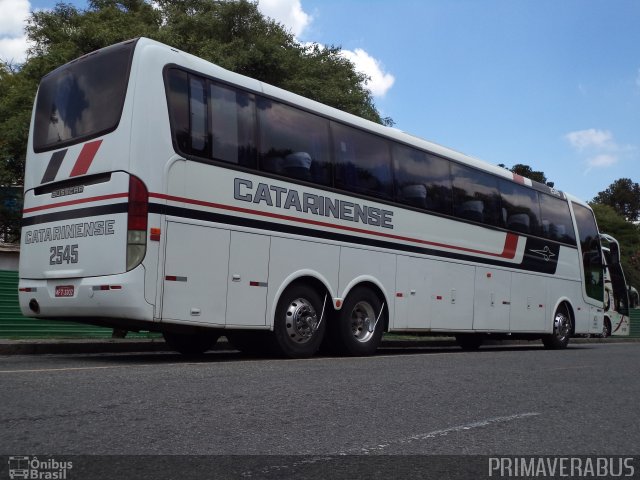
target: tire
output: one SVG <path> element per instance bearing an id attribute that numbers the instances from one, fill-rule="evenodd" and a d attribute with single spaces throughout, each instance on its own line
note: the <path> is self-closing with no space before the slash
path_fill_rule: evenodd
<path id="1" fill-rule="evenodd" d="M 541 339 L 546 349 L 562 349 L 567 347 L 571 335 L 572 325 L 571 317 L 565 306 L 560 306 L 554 316 L 553 334 L 546 335 Z"/>
<path id="2" fill-rule="evenodd" d="M 603 323 L 603 328 L 601 336 L 601 338 L 606 338 L 611 336 L 611 333 L 612 329 L 610 319 L 605 317 Z"/>
<path id="3" fill-rule="evenodd" d="M 467 333 L 463 333 L 455 336 L 457 344 L 464 350 L 469 351 L 478 350 L 482 344 L 484 340 L 483 336 L 480 334 Z"/>
<path id="4" fill-rule="evenodd" d="M 330 337 L 332 350 L 341 355 L 358 356 L 365 356 L 374 354 L 380 344 L 383 333 L 387 310 L 383 303 L 375 292 L 365 287 L 356 287 L 348 296 L 342 307 L 330 325 L 331 333 Z"/>
<path id="5" fill-rule="evenodd" d="M 181 333 L 163 332 L 163 337 L 170 348 L 184 355 L 188 355 L 193 356 L 202 354 L 213 347 L 219 338 L 220 334 L 216 332 Z"/>
<path id="6" fill-rule="evenodd" d="M 276 309 L 276 317 L 274 321 L 273 344 L 275 353 L 290 358 L 307 358 L 313 356 L 318 350 L 322 342 L 326 328 L 326 318 L 323 318 L 323 300 L 313 288 L 303 284 L 298 284 L 289 288 L 282 294 Z"/>

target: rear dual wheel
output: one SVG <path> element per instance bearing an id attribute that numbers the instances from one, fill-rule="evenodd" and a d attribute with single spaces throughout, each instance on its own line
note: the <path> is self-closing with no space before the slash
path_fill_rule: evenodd
<path id="1" fill-rule="evenodd" d="M 331 349 L 340 354 L 354 356 L 363 356 L 373 354 L 380 344 L 384 328 L 387 312 L 384 304 L 376 293 L 370 289 L 362 286 L 354 289 L 348 296 L 341 309 L 331 323 L 329 340 Z"/>

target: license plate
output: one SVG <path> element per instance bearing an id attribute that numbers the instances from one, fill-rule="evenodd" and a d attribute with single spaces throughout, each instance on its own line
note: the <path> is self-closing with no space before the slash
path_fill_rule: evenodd
<path id="1" fill-rule="evenodd" d="M 73 297 L 74 295 L 74 287 L 75 286 L 72 285 L 68 286 L 56 286 L 55 293 L 55 297 Z"/>

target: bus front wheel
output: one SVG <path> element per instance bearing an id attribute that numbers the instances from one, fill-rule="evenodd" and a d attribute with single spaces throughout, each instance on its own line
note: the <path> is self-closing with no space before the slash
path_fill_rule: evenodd
<path id="1" fill-rule="evenodd" d="M 545 348 L 550 349 L 561 349 L 567 347 L 571 335 L 572 325 L 571 317 L 565 306 L 560 306 L 556 312 L 554 317 L 553 334 L 545 335 L 542 339 Z"/>
<path id="2" fill-rule="evenodd" d="M 298 284 L 287 289 L 282 295 L 278 303 L 274 325 L 274 335 L 276 351 L 286 357 L 295 358 L 305 358 L 314 355 L 318 350 L 322 342 L 326 327 L 326 321 L 323 317 L 323 301 L 317 292 L 309 286 L 304 284 Z"/>

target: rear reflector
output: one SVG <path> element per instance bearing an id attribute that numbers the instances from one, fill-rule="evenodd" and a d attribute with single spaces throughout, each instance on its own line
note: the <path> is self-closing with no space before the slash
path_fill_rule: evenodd
<path id="1" fill-rule="evenodd" d="M 92 289 L 94 291 L 102 291 L 115 290 L 119 290 L 123 289 L 121 285 L 100 285 L 98 286 L 93 286 Z"/>
<path id="2" fill-rule="evenodd" d="M 161 229 L 152 227 L 150 230 L 150 240 L 153 241 L 160 241 L 161 233 Z"/>

